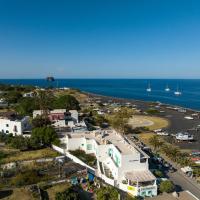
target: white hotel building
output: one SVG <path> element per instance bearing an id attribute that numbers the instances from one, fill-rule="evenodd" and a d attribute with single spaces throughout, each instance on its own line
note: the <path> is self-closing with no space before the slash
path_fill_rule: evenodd
<path id="1" fill-rule="evenodd" d="M 26 116 L 22 118 L 16 117 L 0 117 L 0 132 L 7 134 L 12 134 L 14 136 L 27 134 L 27 132 L 29 132 L 31 128 L 30 125 L 30 118 L 27 116 Z"/>
<path id="2" fill-rule="evenodd" d="M 157 191 L 156 178 L 149 170 L 148 157 L 143 151 L 133 144 L 130 145 L 122 136 L 113 130 L 108 131 L 98 131 L 78 133 L 71 133 L 67 134 L 65 139 L 66 147 L 66 151 L 75 150 L 79 149 L 84 151 L 88 154 L 94 154 L 97 159 L 97 169 L 95 172 L 96 176 L 100 177 L 108 183 L 123 190 L 134 196 L 157 196 Z"/>

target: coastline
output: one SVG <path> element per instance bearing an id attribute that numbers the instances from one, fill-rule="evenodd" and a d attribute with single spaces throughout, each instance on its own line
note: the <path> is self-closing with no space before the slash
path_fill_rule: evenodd
<path id="1" fill-rule="evenodd" d="M 159 104 L 159 103 L 163 106 L 167 108 L 167 107 L 171 107 L 176 108 L 184 109 L 191 112 L 200 113 L 200 110 L 181 106 L 173 104 L 169 104 L 157 101 L 149 101 L 136 99 L 128 98 L 124 98 L 112 96 L 105 95 L 89 92 L 81 90 L 79 90 L 83 93 L 87 95 L 91 95 L 91 97 L 100 97 L 106 99 L 113 100 L 121 102 L 125 102 L 138 103 L 150 106 L 152 104 Z"/>

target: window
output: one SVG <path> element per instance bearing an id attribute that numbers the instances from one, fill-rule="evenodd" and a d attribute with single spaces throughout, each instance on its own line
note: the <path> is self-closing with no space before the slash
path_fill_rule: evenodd
<path id="1" fill-rule="evenodd" d="M 17 132 L 17 126 L 15 124 L 13 131 L 16 132 Z"/>
<path id="2" fill-rule="evenodd" d="M 6 127 L 9 127 L 9 124 L 6 124 Z"/>
<path id="3" fill-rule="evenodd" d="M 92 145 L 90 144 L 87 145 L 87 150 L 92 150 Z"/>
<path id="4" fill-rule="evenodd" d="M 6 133 L 9 133 L 8 129 L 7 131 L 6 129 Z"/>

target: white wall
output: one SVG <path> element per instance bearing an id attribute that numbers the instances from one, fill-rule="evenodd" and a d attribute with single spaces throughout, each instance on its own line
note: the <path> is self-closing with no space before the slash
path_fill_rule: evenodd
<path id="1" fill-rule="evenodd" d="M 29 117 L 28 116 L 24 117 L 21 121 L 16 120 L 16 121 L 3 118 L 0 118 L 0 132 L 2 132 L 8 134 L 10 133 L 14 135 L 22 135 L 24 130 L 30 126 L 29 121 Z"/>
<path id="2" fill-rule="evenodd" d="M 73 151 L 79 149 L 86 151 L 86 142 L 85 138 L 68 138 L 67 141 L 67 149 L 68 151 L 71 150 Z"/>

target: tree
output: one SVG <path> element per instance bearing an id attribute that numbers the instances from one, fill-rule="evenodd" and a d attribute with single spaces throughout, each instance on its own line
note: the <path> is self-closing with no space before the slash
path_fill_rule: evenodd
<path id="1" fill-rule="evenodd" d="M 165 192 L 169 193 L 173 192 L 175 187 L 174 186 L 172 182 L 168 180 L 166 181 L 161 182 L 160 186 L 160 190 L 162 193 Z"/>
<path id="2" fill-rule="evenodd" d="M 52 144 L 59 144 L 59 140 L 57 135 L 55 131 L 52 127 L 41 127 L 37 128 L 34 128 L 32 131 L 31 139 L 35 141 L 36 143 L 46 146 L 50 146 Z"/>
<path id="3" fill-rule="evenodd" d="M 53 107 L 56 109 L 60 109 L 75 110 L 80 110 L 79 102 L 78 101 L 74 96 L 70 95 L 63 95 L 58 97 L 54 100 Z"/>
<path id="4" fill-rule="evenodd" d="M 19 114 L 24 115 L 32 115 L 33 110 L 39 109 L 39 107 L 36 103 L 36 102 L 35 98 L 28 97 L 20 99 L 20 102 L 19 100 L 17 107 L 16 105 L 16 110 Z"/>
<path id="5" fill-rule="evenodd" d="M 56 193 L 55 200 L 80 200 L 80 197 L 77 191 L 76 192 L 73 186 L 72 186 L 70 187 L 66 190 L 64 192 L 60 192 Z"/>
<path id="6" fill-rule="evenodd" d="M 123 108 L 122 108 L 116 113 L 108 119 L 112 127 L 123 134 L 127 133 L 128 127 L 129 129 L 128 125 L 128 121 L 131 116 L 132 118 L 133 112 L 132 110 L 125 107 Z"/>
<path id="7" fill-rule="evenodd" d="M 155 135 L 151 137 L 149 141 L 150 145 L 152 145 L 155 151 L 157 152 L 159 149 L 163 144 L 163 143 L 159 138 L 159 136 Z"/>
<path id="8" fill-rule="evenodd" d="M 119 193 L 118 193 L 117 189 L 114 188 L 110 186 L 106 187 L 103 187 L 97 190 L 96 194 L 97 198 L 97 200 L 111 200 L 118 199 L 118 197 Z"/>
<path id="9" fill-rule="evenodd" d="M 47 126 L 51 124 L 51 123 L 48 117 L 47 117 L 43 115 L 35 117 L 32 121 L 33 128 L 35 128 Z"/>
<path id="10" fill-rule="evenodd" d="M 29 147 L 29 138 L 28 138 L 21 136 L 16 136 L 14 137 L 13 137 L 9 143 L 10 146 L 17 149 L 23 150 L 27 150 Z"/>
<path id="11" fill-rule="evenodd" d="M 17 91 L 11 91 L 7 93 L 4 95 L 4 97 L 7 103 L 8 102 L 10 104 L 12 104 L 17 103 L 22 96 L 21 92 Z"/>
<path id="12" fill-rule="evenodd" d="M 55 98 L 53 94 L 50 90 L 46 90 L 42 91 L 39 91 L 37 96 L 36 98 L 37 106 L 39 106 L 40 110 L 44 111 L 43 112 L 43 114 L 47 119 L 49 108 L 50 110 L 53 106 L 53 102 Z"/>

